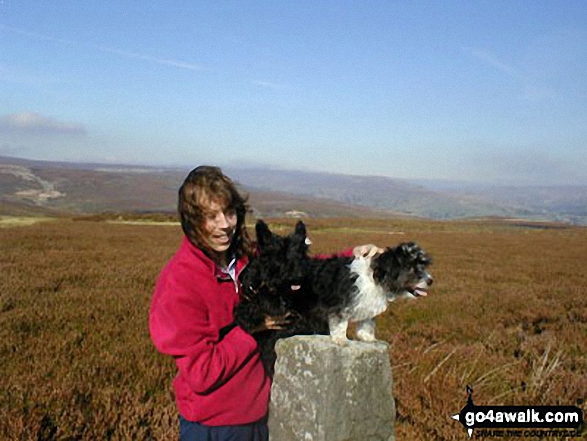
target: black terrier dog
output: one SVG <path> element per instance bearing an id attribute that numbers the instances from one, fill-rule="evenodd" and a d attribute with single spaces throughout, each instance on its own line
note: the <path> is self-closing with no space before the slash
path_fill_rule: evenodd
<path id="1" fill-rule="evenodd" d="M 328 322 L 315 314 L 317 299 L 310 290 L 303 289 L 309 270 L 310 260 L 308 256 L 309 241 L 306 234 L 306 228 L 302 221 L 297 223 L 294 233 L 287 236 L 280 236 L 273 233 L 263 221 L 259 220 L 256 225 L 258 254 L 252 259 L 241 277 L 242 288 L 241 299 L 234 312 L 236 324 L 249 331 L 259 327 L 264 323 L 266 316 L 288 318 L 288 323 L 283 330 L 267 330 L 253 334 L 259 345 L 261 358 L 267 373 L 272 376 L 276 357 L 274 349 L 277 340 L 295 335 L 328 333 Z"/>

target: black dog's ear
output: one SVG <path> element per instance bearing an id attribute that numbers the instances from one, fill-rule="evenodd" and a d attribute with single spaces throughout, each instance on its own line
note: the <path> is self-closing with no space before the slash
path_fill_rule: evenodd
<path id="1" fill-rule="evenodd" d="M 255 227 L 256 231 L 257 241 L 258 245 L 262 247 L 268 244 L 271 240 L 272 234 L 267 224 L 262 220 L 258 220 Z"/>
<path id="2" fill-rule="evenodd" d="M 307 232 L 306 231 L 306 227 L 304 223 L 300 220 L 301 221 L 298 221 L 295 227 L 295 234 L 300 235 L 304 237 L 306 237 Z"/>
<path id="3" fill-rule="evenodd" d="M 301 220 L 297 222 L 294 233 L 295 235 L 299 236 L 304 239 L 304 243 L 308 246 L 312 244 L 312 242 L 307 236 L 307 232 L 305 224 L 304 224 Z"/>

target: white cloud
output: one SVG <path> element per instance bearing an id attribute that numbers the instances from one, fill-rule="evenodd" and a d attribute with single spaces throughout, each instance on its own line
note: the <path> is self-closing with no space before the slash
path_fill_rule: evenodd
<path id="1" fill-rule="evenodd" d="M 513 67 L 500 60 L 495 56 L 489 52 L 485 50 L 471 48 L 469 51 L 473 56 L 482 61 L 496 68 L 509 76 L 517 79 L 521 81 L 525 81 L 527 79 Z"/>
<path id="2" fill-rule="evenodd" d="M 537 100 L 554 96 L 553 90 L 540 84 L 536 79 L 524 73 L 519 69 L 503 61 L 487 50 L 472 48 L 464 48 L 467 52 L 477 59 L 494 68 L 513 79 L 521 85 L 525 98 L 530 99 Z"/>
<path id="3" fill-rule="evenodd" d="M 9 133 L 24 134 L 63 135 L 83 135 L 87 134 L 87 130 L 83 124 L 76 122 L 60 121 L 48 116 L 42 115 L 37 112 L 25 112 L 10 114 L 0 117 L 0 131 Z"/>
<path id="4" fill-rule="evenodd" d="M 287 88 L 287 86 L 281 84 L 264 81 L 253 80 L 252 83 L 258 86 L 269 89 L 274 90 L 282 90 Z"/>
<path id="5" fill-rule="evenodd" d="M 10 31 L 9 32 L 38 40 L 55 42 L 64 45 L 85 47 L 98 51 L 113 54 L 123 58 L 140 60 L 151 63 L 195 71 L 203 70 L 202 66 L 180 60 L 166 58 L 156 57 L 105 46 L 88 44 L 66 39 L 59 38 L 8 26 L 0 24 L 0 30 Z"/>
<path id="6" fill-rule="evenodd" d="M 102 46 L 92 46 L 96 49 L 100 51 L 117 55 L 125 58 L 141 60 L 152 63 L 183 69 L 197 71 L 204 70 L 201 66 L 195 64 L 173 59 L 161 58 L 154 57 L 137 53 L 125 51 L 113 48 Z"/>

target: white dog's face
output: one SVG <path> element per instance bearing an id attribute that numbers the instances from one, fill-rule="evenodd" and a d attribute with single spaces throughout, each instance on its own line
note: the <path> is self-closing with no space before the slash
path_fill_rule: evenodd
<path id="1" fill-rule="evenodd" d="M 424 278 L 410 289 L 406 290 L 405 293 L 406 296 L 414 298 L 423 296 L 427 296 L 428 292 L 427 292 L 430 288 L 433 281 L 432 276 L 428 273 L 424 271 Z"/>
<path id="2" fill-rule="evenodd" d="M 432 276 L 428 273 L 427 268 L 431 263 L 431 259 L 416 243 L 404 243 L 395 248 L 387 248 L 385 252 L 373 259 L 372 266 L 375 281 L 388 293 L 388 301 L 392 301 L 400 297 L 416 298 L 426 295 L 433 282 Z"/>

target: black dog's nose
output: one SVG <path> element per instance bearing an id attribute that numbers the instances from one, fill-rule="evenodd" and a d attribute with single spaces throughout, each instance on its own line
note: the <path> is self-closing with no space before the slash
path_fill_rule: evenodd
<path id="1" fill-rule="evenodd" d="M 425 281 L 426 281 L 427 285 L 430 286 L 432 285 L 434 280 L 432 276 L 430 275 L 428 275 Z"/>

